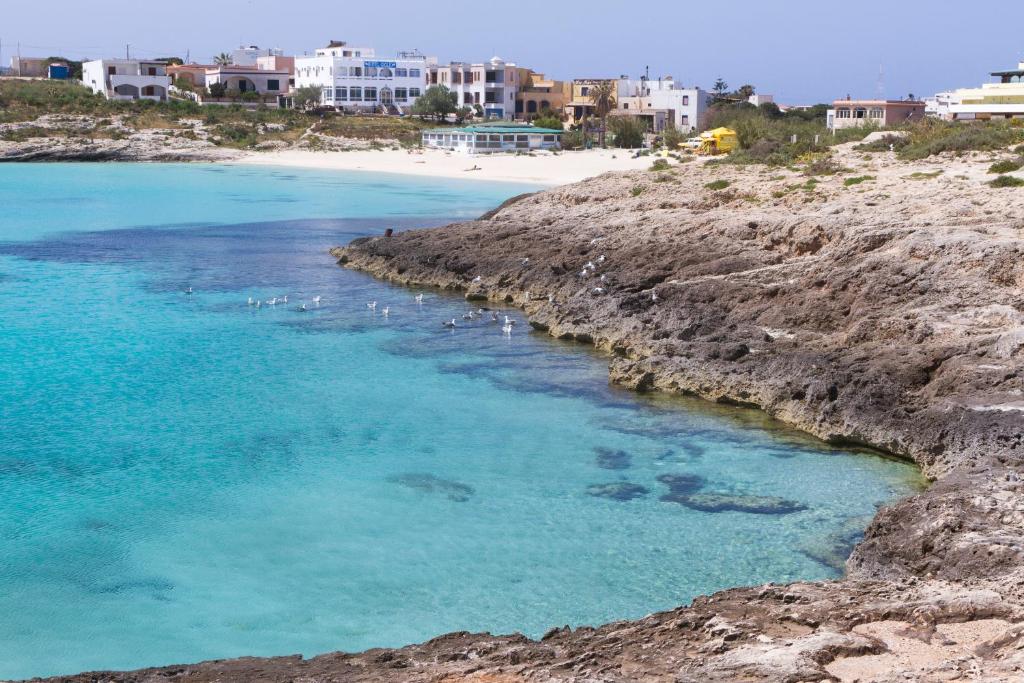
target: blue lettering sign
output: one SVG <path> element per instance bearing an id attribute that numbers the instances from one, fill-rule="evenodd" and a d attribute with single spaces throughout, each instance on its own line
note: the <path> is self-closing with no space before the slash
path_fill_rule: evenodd
<path id="1" fill-rule="evenodd" d="M 396 68 L 396 61 L 364 61 L 364 66 L 368 68 Z"/>

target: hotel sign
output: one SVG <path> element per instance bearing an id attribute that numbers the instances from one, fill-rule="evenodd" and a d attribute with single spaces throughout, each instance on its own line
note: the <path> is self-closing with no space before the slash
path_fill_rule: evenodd
<path id="1" fill-rule="evenodd" d="M 369 68 L 396 68 L 397 63 L 394 61 L 364 61 L 364 67 Z"/>

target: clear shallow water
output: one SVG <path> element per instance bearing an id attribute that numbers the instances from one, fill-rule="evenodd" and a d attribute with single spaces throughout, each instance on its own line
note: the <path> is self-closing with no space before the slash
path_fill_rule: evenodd
<path id="1" fill-rule="evenodd" d="M 0 679 L 246 655 L 264 655 L 401 645 L 452 630 L 522 631 L 536 637 L 553 624 L 593 624 L 677 606 L 697 595 L 733 585 L 837 576 L 824 560 L 845 548 L 878 505 L 912 491 L 920 482 L 911 466 L 866 454 L 851 455 L 775 427 L 754 413 L 666 399 L 647 399 L 609 388 L 602 358 L 518 327 L 510 340 L 486 322 L 445 332 L 439 322 L 465 312 L 463 301 L 430 293 L 418 308 L 412 294 L 335 267 L 325 248 L 391 226 L 425 225 L 480 213 L 526 188 L 465 182 L 208 166 L 111 165 L 0 165 Z M 669 490 L 657 477 L 667 474 L 700 475 L 706 492 L 782 497 L 806 509 L 779 515 L 703 511 L 658 499 Z M 642 488 L 631 501 L 595 496 L 595 485 L 627 482 Z M 286 294 L 291 304 L 253 311 L 244 300 Z M 317 293 L 325 298 L 320 310 L 302 315 L 293 304 Z M 366 310 L 369 299 L 391 307 L 389 319 Z"/>

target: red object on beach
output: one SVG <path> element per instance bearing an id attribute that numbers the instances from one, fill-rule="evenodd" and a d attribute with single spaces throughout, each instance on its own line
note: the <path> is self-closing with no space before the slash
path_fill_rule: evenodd
<path id="1" fill-rule="evenodd" d="M 392 237 L 393 233 L 393 228 L 388 228 L 385 230 L 385 234 L 384 236 L 388 238 Z"/>

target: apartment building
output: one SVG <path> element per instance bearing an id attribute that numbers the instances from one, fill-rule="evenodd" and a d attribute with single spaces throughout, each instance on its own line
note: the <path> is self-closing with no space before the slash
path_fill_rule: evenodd
<path id="1" fill-rule="evenodd" d="M 683 87 L 670 76 L 654 79 L 645 76 L 638 79 L 622 77 L 616 81 L 616 91 L 615 106 L 617 115 L 633 115 L 647 120 L 649 129 L 654 132 L 660 132 L 667 127 L 673 127 L 681 131 L 690 132 L 700 128 L 706 113 L 713 100 L 712 94 L 697 87 Z"/>
<path id="2" fill-rule="evenodd" d="M 1024 118 L 1024 61 L 1020 61 L 1016 69 L 992 72 L 991 76 L 998 80 L 973 88 L 964 88 L 938 94 L 927 101 L 927 114 L 950 121 L 967 120 L 986 120 Z"/>
<path id="3" fill-rule="evenodd" d="M 544 74 L 521 68 L 519 79 L 519 88 L 515 96 L 515 118 L 529 120 L 546 111 L 550 111 L 560 115 L 571 98 L 572 88 L 572 83 L 568 81 L 561 81 L 546 78 Z"/>
<path id="4" fill-rule="evenodd" d="M 157 101 L 166 101 L 171 80 L 166 71 L 167 65 L 163 61 L 127 59 L 103 59 L 84 62 L 82 82 L 94 92 L 113 100 L 132 100 L 145 99 Z"/>
<path id="5" fill-rule="evenodd" d="M 321 102 L 325 106 L 341 109 L 394 113 L 406 113 L 427 86 L 429 74 L 428 70 L 436 61 L 417 52 L 403 52 L 392 58 L 378 58 L 373 48 L 351 46 L 342 41 L 332 41 L 327 47 L 316 50 L 314 56 L 295 57 L 294 82 L 295 89 L 310 86 L 322 88 Z"/>
<path id="6" fill-rule="evenodd" d="M 441 85 L 446 87 L 457 95 L 457 107 L 468 106 L 474 109 L 486 119 L 512 119 L 516 110 L 517 94 L 520 90 L 522 71 L 513 63 L 508 63 L 496 56 L 486 63 L 475 63 L 455 62 L 445 65 L 435 64 L 429 67 L 428 85 Z"/>
<path id="7" fill-rule="evenodd" d="M 591 91 L 596 85 L 605 84 L 611 85 L 613 89 L 617 87 L 617 79 L 609 78 L 581 78 L 572 80 L 569 100 L 566 104 L 564 109 L 566 117 L 574 124 L 580 123 L 584 118 L 595 114 L 595 107 L 591 95 Z"/>

